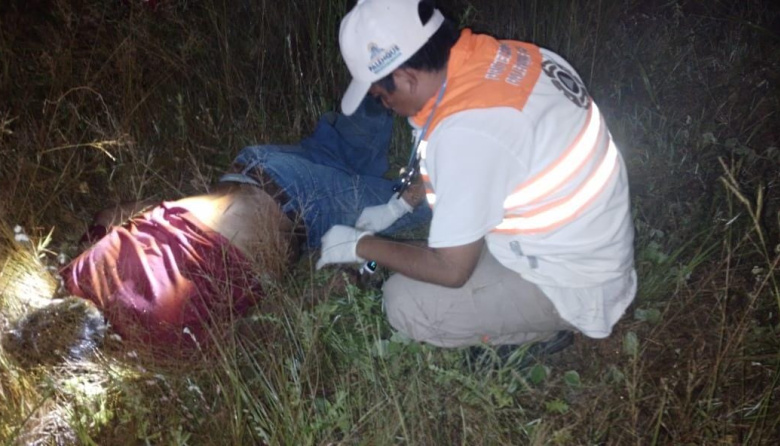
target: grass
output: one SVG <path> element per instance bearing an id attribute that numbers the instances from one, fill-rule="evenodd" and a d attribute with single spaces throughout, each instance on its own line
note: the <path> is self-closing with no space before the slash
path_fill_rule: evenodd
<path id="1" fill-rule="evenodd" d="M 310 130 L 319 114 L 335 108 L 348 79 L 336 48 L 338 23 L 346 3 L 303 0 L 285 2 L 165 1 L 152 10 L 142 2 L 65 1 L 27 2 L 12 0 L 0 4 L 0 300 L 3 341 L 0 351 L 0 444 L 776 444 L 780 439 L 780 285 L 780 210 L 777 111 L 780 107 L 780 37 L 776 31 L 780 10 L 768 2 L 544 1 L 439 2 L 460 23 L 504 37 L 530 40 L 563 54 L 578 69 L 603 112 L 626 160 L 631 181 L 640 289 L 637 299 L 608 340 L 578 339 L 568 351 L 520 373 L 510 367 L 473 371 L 464 366 L 462 353 L 416 344 L 392 333 L 382 315 L 380 293 L 353 286 L 342 272 L 314 272 L 306 258 L 249 316 L 234 323 L 215 348 L 185 360 L 154 360 L 108 335 L 96 355 L 82 361 L 64 357 L 60 341 L 80 307 L 74 307 L 38 338 L 41 350 L 15 351 L 8 334 L 54 295 L 59 257 L 76 255 L 76 242 L 95 211 L 119 201 L 148 197 L 171 198 L 206 190 L 244 144 L 295 141 Z M 391 153 L 400 165 L 407 159 L 407 138 L 400 122 Z"/>

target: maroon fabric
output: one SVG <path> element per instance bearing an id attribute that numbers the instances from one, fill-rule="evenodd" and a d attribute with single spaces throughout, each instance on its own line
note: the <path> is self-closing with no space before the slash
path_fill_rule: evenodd
<path id="1" fill-rule="evenodd" d="M 262 293 L 250 263 L 243 254 L 221 235 L 209 229 L 190 214 L 188 210 L 174 202 L 162 204 L 121 226 L 112 228 L 107 235 L 78 257 L 61 271 L 67 289 L 73 294 L 92 301 L 102 310 L 117 332 L 128 338 L 160 345 L 195 345 L 187 330 L 201 343 L 206 343 L 209 337 L 206 329 L 228 320 L 232 315 L 243 313 Z"/>

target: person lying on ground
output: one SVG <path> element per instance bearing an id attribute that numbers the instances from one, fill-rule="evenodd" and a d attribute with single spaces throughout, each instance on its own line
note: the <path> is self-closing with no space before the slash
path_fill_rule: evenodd
<path id="1" fill-rule="evenodd" d="M 158 345 L 193 345 L 207 340 L 207 329 L 245 311 L 262 296 L 269 285 L 278 281 L 300 253 L 299 246 L 306 250 L 319 248 L 321 235 L 334 224 L 358 224 L 364 207 L 372 208 L 370 222 L 376 230 L 392 233 L 423 223 L 430 213 L 426 209 L 410 213 L 393 194 L 393 181 L 383 178 L 393 118 L 375 100 L 367 99 L 352 117 L 329 112 L 320 121 L 313 135 L 296 146 L 255 146 L 242 149 L 232 168 L 209 193 L 156 204 L 151 201 L 124 204 L 98 214 L 90 233 L 100 238 L 61 271 L 68 293 L 93 301 L 119 333 L 128 338 Z M 135 215 L 119 226 L 123 217 Z"/>
<path id="2" fill-rule="evenodd" d="M 61 271 L 67 293 L 92 301 L 124 338 L 143 343 L 173 346 L 207 342 L 208 335 L 204 330 L 215 323 L 227 321 L 231 316 L 242 313 L 262 295 L 268 283 L 282 278 L 294 251 L 293 224 L 267 192 L 256 186 L 222 181 L 209 193 L 161 203 L 134 216 L 120 226 L 111 226 L 106 234 Z M 114 223 L 114 214 L 102 212 L 97 223 Z M 118 208 L 123 212 L 132 209 L 131 205 Z"/>

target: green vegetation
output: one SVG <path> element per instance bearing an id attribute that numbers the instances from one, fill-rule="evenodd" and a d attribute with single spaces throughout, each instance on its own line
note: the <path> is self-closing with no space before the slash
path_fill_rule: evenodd
<path id="1" fill-rule="evenodd" d="M 527 370 L 468 367 L 462 353 L 412 343 L 392 333 L 382 315 L 379 292 L 354 286 L 345 272 L 313 272 L 308 258 L 246 318 L 238 321 L 215 349 L 186 360 L 153 361 L 109 335 L 99 353 L 88 361 L 22 360 L 4 344 L 0 349 L 0 444 L 270 444 L 274 445 L 339 444 L 777 444 L 780 440 L 780 124 L 780 6 L 760 1 L 491 1 L 442 0 L 440 6 L 463 24 L 507 38 L 529 40 L 561 53 L 578 69 L 602 110 L 629 166 L 635 215 L 640 293 L 609 340 L 578 338 L 572 348 Z M 154 10 L 141 1 L 3 0 L 0 4 L 0 327 L 7 334 L 19 319 L 55 294 L 58 257 L 76 255 L 75 244 L 93 213 L 114 202 L 148 197 L 171 198 L 206 190 L 242 146 L 252 143 L 296 141 L 310 130 L 320 112 L 334 109 L 347 80 L 337 47 L 338 24 L 348 5 L 335 1 L 161 1 Z M 401 124 L 392 152 L 400 163 L 406 156 L 406 136 Z M 39 341 L 54 342 L 74 318 L 68 317 Z M 34 344 L 22 359 L 48 347 Z"/>

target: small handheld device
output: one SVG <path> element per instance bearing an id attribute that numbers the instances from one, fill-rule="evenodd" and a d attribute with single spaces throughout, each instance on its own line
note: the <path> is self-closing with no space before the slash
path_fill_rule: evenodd
<path id="1" fill-rule="evenodd" d="M 415 180 L 419 173 L 419 157 L 415 157 L 406 167 L 401 168 L 400 173 L 399 183 L 393 186 L 393 191 L 397 193 L 397 198 L 400 199 L 403 193 Z"/>

